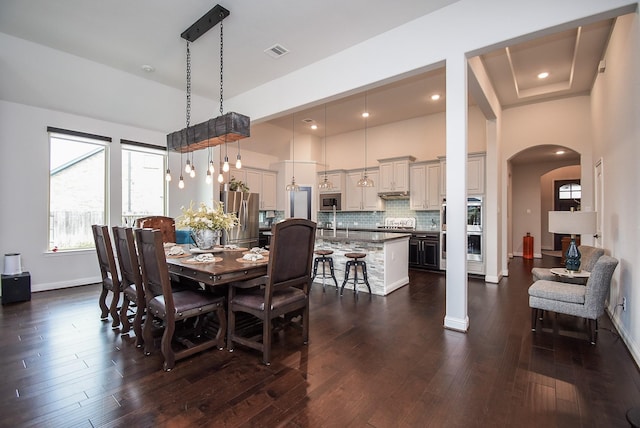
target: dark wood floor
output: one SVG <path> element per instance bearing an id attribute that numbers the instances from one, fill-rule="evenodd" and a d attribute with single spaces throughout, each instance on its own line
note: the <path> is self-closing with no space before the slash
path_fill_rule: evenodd
<path id="1" fill-rule="evenodd" d="M 601 319 L 597 346 L 588 344 L 584 322 L 561 315 L 557 320 L 558 331 L 531 332 L 527 293 L 532 263 L 516 258 L 510 263 L 510 276 L 497 285 L 474 280 L 469 285 L 470 331 L 466 334 L 443 329 L 445 290 L 444 275 L 411 270 L 411 284 L 384 298 L 361 295 L 357 302 L 347 290 L 341 299 L 330 288 L 324 295 L 320 287 L 312 289 L 310 345 L 303 347 L 298 330 L 287 330 L 276 339 L 272 366 L 263 366 L 257 353 L 237 347 L 235 353 L 214 350 L 179 362 L 173 372 L 163 373 L 160 354 L 145 357 L 128 336 L 122 336 L 99 318 L 97 285 L 34 294 L 31 302 L 3 306 L 0 313 L 0 427 L 147 427 L 156 426 L 421 427 L 493 426 L 598 427 L 627 426 L 624 415 L 629 408 L 640 405 L 640 373 L 622 342 L 613 331 L 607 316 Z M 552 265 L 555 260 L 546 258 L 535 265 Z"/>

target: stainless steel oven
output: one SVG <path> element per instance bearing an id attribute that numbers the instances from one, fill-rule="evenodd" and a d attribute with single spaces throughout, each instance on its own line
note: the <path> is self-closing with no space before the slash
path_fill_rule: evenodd
<path id="1" fill-rule="evenodd" d="M 337 211 L 341 211 L 341 200 L 342 196 L 341 193 L 320 193 L 319 211 L 331 211 L 335 208 Z"/>
<path id="2" fill-rule="evenodd" d="M 483 261 L 483 240 L 484 236 L 483 231 L 483 218 L 484 214 L 483 209 L 483 202 L 482 197 L 469 197 L 467 201 L 467 260 L 476 261 Z M 443 200 L 441 215 L 442 239 L 441 245 L 442 259 L 446 259 L 446 200 Z"/>

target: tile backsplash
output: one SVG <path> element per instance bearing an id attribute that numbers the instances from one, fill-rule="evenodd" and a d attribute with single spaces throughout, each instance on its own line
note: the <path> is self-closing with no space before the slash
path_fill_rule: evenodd
<path id="1" fill-rule="evenodd" d="M 385 211 L 353 212 L 337 212 L 336 215 L 337 228 L 375 228 L 384 224 L 385 217 L 416 217 L 416 230 L 440 230 L 440 211 L 421 211 L 409 210 L 409 200 L 389 200 L 385 202 Z M 327 223 L 333 221 L 333 214 L 330 212 L 318 212 L 317 222 L 319 226 Z"/>
<path id="2" fill-rule="evenodd" d="M 385 202 L 385 211 L 352 212 L 340 211 L 336 213 L 337 228 L 349 228 L 364 229 L 375 228 L 383 224 L 386 217 L 416 217 L 416 230 L 424 231 L 440 229 L 440 211 L 421 211 L 409 210 L 409 200 L 389 200 Z M 318 212 L 317 217 L 318 227 L 324 226 L 327 223 L 333 221 L 333 216 L 332 212 Z M 275 216 L 272 221 L 274 223 L 285 219 L 284 211 L 275 211 Z M 266 211 L 260 211 L 260 227 L 267 227 Z"/>

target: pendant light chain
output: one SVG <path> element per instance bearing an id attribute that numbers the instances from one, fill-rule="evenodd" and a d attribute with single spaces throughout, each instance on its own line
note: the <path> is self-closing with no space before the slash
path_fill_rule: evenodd
<path id="1" fill-rule="evenodd" d="M 220 24 L 220 110 L 220 115 L 223 115 L 223 20 L 221 19 Z M 224 18 L 225 17 L 221 15 L 221 18 Z"/>

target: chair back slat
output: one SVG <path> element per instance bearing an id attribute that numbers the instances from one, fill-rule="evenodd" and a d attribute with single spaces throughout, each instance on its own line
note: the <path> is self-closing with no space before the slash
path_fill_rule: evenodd
<path id="1" fill-rule="evenodd" d="M 316 223 L 305 219 L 291 219 L 276 224 L 273 228 L 273 233 L 270 248 L 268 271 L 270 280 L 267 284 L 266 297 L 270 301 L 273 291 L 281 287 L 298 286 L 306 291 L 309 286 L 310 282 L 313 259 L 313 252 L 315 243 Z"/>
<path id="2" fill-rule="evenodd" d="M 102 225 L 92 225 L 92 228 L 99 265 L 103 279 L 109 278 L 113 283 L 114 289 L 118 289 L 120 284 L 119 282 L 119 278 L 110 237 L 109 235 L 108 226 Z"/>
<path id="3" fill-rule="evenodd" d="M 163 242 L 169 242 L 174 243 L 176 242 L 175 219 L 170 217 L 162 216 L 150 216 L 146 217 L 143 217 L 136 220 L 136 227 L 141 228 L 146 228 L 157 229 L 161 231 L 162 235 Z"/>
<path id="4" fill-rule="evenodd" d="M 143 297 L 142 284 L 142 280 L 136 246 L 134 236 L 133 229 L 129 227 L 123 227 L 115 226 L 112 228 L 115 242 L 116 251 L 121 274 L 121 279 L 125 287 L 134 284 L 136 287 L 136 293 L 138 297 Z"/>
<path id="5" fill-rule="evenodd" d="M 174 307 L 172 295 L 171 284 L 162 238 L 162 234 L 159 230 L 145 229 L 136 229 L 135 232 L 142 276 L 144 290 L 147 303 L 156 296 L 163 295 L 167 309 Z"/>

